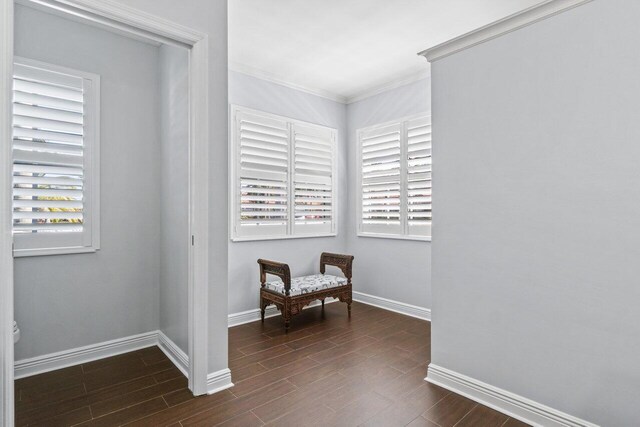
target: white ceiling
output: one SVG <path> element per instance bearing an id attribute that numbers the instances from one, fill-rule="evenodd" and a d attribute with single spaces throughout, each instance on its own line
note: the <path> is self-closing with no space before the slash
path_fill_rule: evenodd
<path id="1" fill-rule="evenodd" d="M 348 101 L 386 86 L 395 81 L 414 79 L 421 73 L 428 74 L 428 62 L 415 53 L 542 2 L 540 0 L 229 0 L 229 60 L 231 69 L 286 83 L 337 99 Z"/>

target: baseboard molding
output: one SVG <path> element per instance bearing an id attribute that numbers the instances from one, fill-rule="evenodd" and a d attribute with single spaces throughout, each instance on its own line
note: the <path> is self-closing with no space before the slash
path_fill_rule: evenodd
<path id="1" fill-rule="evenodd" d="M 161 331 L 158 331 L 158 346 L 173 363 L 182 373 L 185 377 L 189 378 L 189 360 L 188 355 Z"/>
<path id="2" fill-rule="evenodd" d="M 16 361 L 14 367 L 16 379 L 27 377 L 63 368 L 117 355 L 157 345 L 180 371 L 188 378 L 189 368 L 189 356 L 161 331 L 153 331 L 132 336 L 68 350 L 38 357 Z M 234 386 L 231 381 L 231 373 L 229 369 L 224 369 L 207 375 L 207 393 L 212 394 Z"/>
<path id="3" fill-rule="evenodd" d="M 426 308 L 416 306 L 396 301 L 359 292 L 353 291 L 353 300 L 362 303 L 424 320 L 431 321 L 431 310 Z M 228 327 L 232 327 L 261 320 L 260 309 L 254 309 L 228 315 Z M 280 313 L 275 306 L 271 305 L 265 311 L 265 318 L 268 318 L 280 315 Z M 304 308 L 307 309 L 320 305 L 321 301 L 316 301 Z M 326 299 L 325 304 L 336 302 L 336 299 Z"/>
<path id="4" fill-rule="evenodd" d="M 563 426 L 576 427 L 598 427 L 596 425 L 515 394 L 450 370 L 430 363 L 428 370 L 427 381 L 447 389 L 534 426 L 557 427 Z"/>
<path id="5" fill-rule="evenodd" d="M 261 320 L 261 315 L 260 308 L 246 311 L 234 313 L 228 315 L 228 327 L 232 327 Z M 265 318 L 268 318 L 280 315 L 280 311 L 273 305 L 266 307 L 265 314 Z M 312 308 L 321 305 L 321 301 L 315 301 L 303 309 Z M 325 299 L 325 304 L 332 303 L 338 301 L 337 299 Z"/>
<path id="6" fill-rule="evenodd" d="M 72 349 L 32 358 L 19 360 L 14 363 L 14 374 L 16 379 L 22 378 L 59 369 L 100 359 L 113 356 L 140 349 L 153 346 L 158 344 L 158 331 L 154 331 L 145 333 Z"/>
<path id="7" fill-rule="evenodd" d="M 426 308 L 421 307 L 396 301 L 359 292 L 353 291 L 353 300 L 365 304 L 413 317 L 428 321 L 431 321 L 431 310 Z"/>
<path id="8" fill-rule="evenodd" d="M 231 371 L 228 369 L 224 369 L 219 371 L 214 372 L 207 375 L 207 393 L 210 395 L 216 393 L 234 386 L 231 380 Z"/>

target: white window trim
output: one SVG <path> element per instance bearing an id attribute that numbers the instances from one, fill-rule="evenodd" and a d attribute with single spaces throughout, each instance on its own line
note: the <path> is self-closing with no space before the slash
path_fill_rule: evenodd
<path id="1" fill-rule="evenodd" d="M 276 240 L 333 237 L 337 236 L 339 194 L 337 184 L 338 180 L 337 167 L 338 160 L 337 155 L 338 133 L 336 129 L 328 126 L 308 122 L 237 105 L 231 103 L 229 119 L 229 170 L 229 235 L 232 242 Z M 236 232 L 236 223 L 237 219 L 236 204 L 239 200 L 238 187 L 239 183 L 238 166 L 240 144 L 238 138 L 235 119 L 238 112 L 243 112 L 266 116 L 278 120 L 288 121 L 290 127 L 294 124 L 322 127 L 329 130 L 333 133 L 332 154 L 332 232 L 301 234 L 293 234 L 293 221 L 294 209 L 292 209 L 294 196 L 294 190 L 291 184 L 290 188 L 289 197 L 290 215 L 286 235 L 272 235 L 238 236 Z M 290 155 L 288 172 L 289 176 L 289 183 L 293 184 L 293 159 Z M 291 148 L 293 143 L 293 133 L 290 131 L 289 143 Z"/>
<path id="2" fill-rule="evenodd" d="M 430 112 L 415 114 L 361 128 L 356 131 L 357 146 L 355 163 L 356 176 L 357 232 L 357 237 L 379 238 L 397 240 L 405 240 L 431 242 L 432 236 L 411 235 L 405 234 L 407 229 L 406 220 L 406 212 L 407 208 L 405 198 L 408 182 L 406 179 L 406 152 L 407 148 L 405 138 L 405 122 L 432 115 Z M 401 172 L 401 191 L 402 199 L 400 207 L 401 211 L 401 218 L 405 218 L 402 223 L 403 229 L 403 234 L 393 234 L 370 232 L 362 231 L 362 147 L 361 134 L 364 132 L 379 129 L 392 125 L 400 123 L 402 128 L 401 139 Z"/>
<path id="3" fill-rule="evenodd" d="M 90 125 L 90 132 L 91 140 L 85 155 L 88 159 L 90 182 L 88 187 L 90 194 L 90 205 L 87 210 L 90 216 L 91 226 L 90 224 L 91 239 L 87 244 L 80 246 L 48 247 L 23 249 L 13 249 L 14 258 L 22 257 L 90 253 L 100 250 L 100 104 L 100 75 L 60 66 L 14 55 L 14 64 L 36 67 L 55 72 L 77 76 L 92 82 L 92 89 L 89 95 L 88 108 L 94 113 Z M 14 241 L 18 238 L 21 236 L 13 236 Z"/>

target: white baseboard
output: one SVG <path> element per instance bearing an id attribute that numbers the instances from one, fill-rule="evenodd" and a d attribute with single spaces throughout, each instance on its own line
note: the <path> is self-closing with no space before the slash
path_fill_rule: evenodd
<path id="1" fill-rule="evenodd" d="M 260 309 L 254 309 L 236 313 L 232 313 L 228 315 L 228 327 L 238 326 L 244 324 L 256 321 L 261 320 Z M 273 317 L 279 314 L 279 312 L 275 306 L 268 306 L 265 311 L 265 318 Z"/>
<path id="2" fill-rule="evenodd" d="M 564 426 L 575 427 L 598 427 L 596 425 L 515 394 L 431 363 L 428 368 L 427 381 L 442 387 L 480 403 L 524 422 L 535 426 L 556 427 Z"/>
<path id="3" fill-rule="evenodd" d="M 157 345 L 180 371 L 188 378 L 189 368 L 189 356 L 161 331 L 150 332 L 91 345 L 27 359 L 16 361 L 14 366 L 15 378 L 18 379 L 84 363 L 117 355 Z M 230 369 L 224 369 L 207 375 L 207 393 L 211 394 L 232 387 Z"/>
<path id="4" fill-rule="evenodd" d="M 355 291 L 353 291 L 353 300 L 362 303 L 424 320 L 431 321 L 431 310 L 426 308 L 416 306 Z M 254 309 L 228 315 L 228 326 L 231 327 L 261 320 L 260 309 Z M 265 318 L 273 317 L 279 315 L 280 313 L 275 306 L 272 305 L 266 308 Z M 319 301 L 315 301 L 304 309 L 315 307 L 322 303 Z M 335 299 L 326 299 L 325 304 L 339 301 Z"/>
<path id="5" fill-rule="evenodd" d="M 14 365 L 14 374 L 16 379 L 22 378 L 59 369 L 100 359 L 113 356 L 140 349 L 153 346 L 158 344 L 158 331 L 153 331 L 145 333 L 72 349 L 27 359 L 17 360 Z"/>
<path id="6" fill-rule="evenodd" d="M 246 311 L 234 313 L 228 315 L 228 327 L 238 326 L 244 324 L 261 320 L 261 315 L 260 308 Z M 280 313 L 274 305 L 269 305 L 265 311 L 265 318 L 268 318 L 280 315 Z M 321 305 L 321 301 L 314 301 L 303 309 L 307 309 Z M 338 301 L 337 299 L 327 298 L 324 303 L 327 304 Z"/>
<path id="7" fill-rule="evenodd" d="M 210 395 L 215 393 L 229 388 L 234 386 L 231 380 L 231 371 L 228 369 L 224 369 L 219 371 L 214 372 L 207 375 L 207 393 Z"/>
<path id="8" fill-rule="evenodd" d="M 353 291 L 353 300 L 365 304 L 413 317 L 428 321 L 431 321 L 431 310 L 426 308 L 421 307 L 396 301 L 359 292 Z"/>
<path id="9" fill-rule="evenodd" d="M 158 346 L 173 363 L 182 373 L 185 377 L 189 378 L 189 360 L 188 355 L 161 331 L 158 331 Z"/>

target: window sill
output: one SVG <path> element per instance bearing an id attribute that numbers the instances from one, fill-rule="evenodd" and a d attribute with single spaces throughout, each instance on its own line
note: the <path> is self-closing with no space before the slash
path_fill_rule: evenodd
<path id="1" fill-rule="evenodd" d="M 357 236 L 359 237 L 378 238 L 398 240 L 407 240 L 416 241 L 431 242 L 431 236 L 419 236 L 401 235 L 397 235 L 377 233 L 358 233 Z"/>
<path id="2" fill-rule="evenodd" d="M 13 258 L 29 257 L 38 256 L 61 255 L 73 254 L 90 253 L 95 253 L 100 248 L 90 247 L 63 247 L 59 248 L 54 248 L 32 249 L 14 249 L 13 254 Z"/>
<path id="3" fill-rule="evenodd" d="M 311 238 L 336 237 L 337 233 L 329 233 L 325 234 L 314 234 L 306 235 L 284 236 L 250 236 L 232 237 L 230 240 L 233 242 L 261 241 L 274 240 L 302 239 Z"/>

